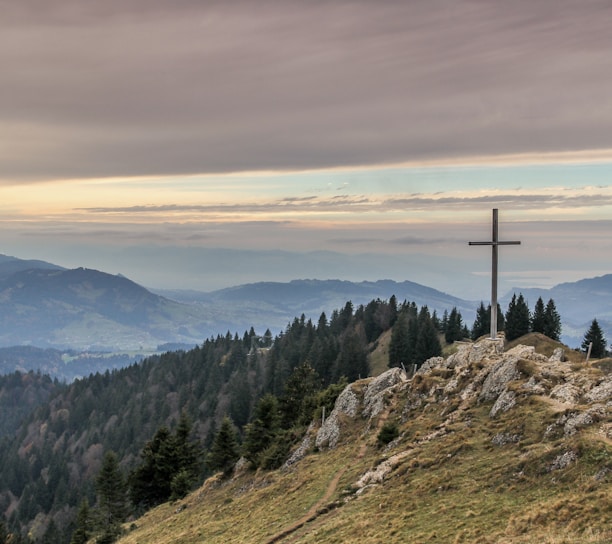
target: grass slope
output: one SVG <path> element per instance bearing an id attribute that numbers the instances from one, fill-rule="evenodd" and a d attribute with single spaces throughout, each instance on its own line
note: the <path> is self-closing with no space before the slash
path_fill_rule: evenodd
<path id="1" fill-rule="evenodd" d="M 342 419 L 342 439 L 335 449 L 311 452 L 295 465 L 278 471 L 253 473 L 243 470 L 228 481 L 212 478 L 183 501 L 162 505 L 134 522 L 120 542 L 124 544 L 164 543 L 324 543 L 398 544 L 408 542 L 543 544 L 580 543 L 607 543 L 612 541 L 612 448 L 609 419 L 598 425 L 587 426 L 571 436 L 546 436 L 546 429 L 566 410 L 562 404 L 536 394 L 527 396 L 517 406 L 493 419 L 490 415 L 492 402 L 464 402 L 439 395 L 452 377 L 446 369 L 435 370 L 425 376 L 418 376 L 401 389 L 385 396 L 385 409 L 372 422 L 360 416 Z M 363 474 L 387 460 L 393 468 L 379 483 L 363 487 L 355 485 Z M 377 444 L 378 429 L 385 422 L 395 422 L 400 429 L 400 437 L 383 450 Z M 606 370 L 572 363 L 573 372 L 584 374 L 584 379 L 601 380 Z M 521 362 L 529 372 L 510 386 L 518 388 L 530 378 L 549 379 L 542 370 Z M 571 451 L 577 458 L 562 468 L 552 469 L 555 459 Z M 501 445 L 491 441 L 495 436 L 510 437 Z M 352 386 L 363 390 L 366 380 Z"/>

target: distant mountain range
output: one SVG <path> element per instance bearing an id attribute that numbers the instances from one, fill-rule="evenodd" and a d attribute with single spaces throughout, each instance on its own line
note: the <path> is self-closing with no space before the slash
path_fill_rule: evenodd
<path id="1" fill-rule="evenodd" d="M 377 298 L 387 300 L 394 294 L 400 303 L 405 300 L 441 313 L 456 306 L 470 327 L 479 301 L 468 301 L 410 281 L 398 282 L 389 280 L 354 282 L 335 280 L 295 280 L 287 283 L 271 282 L 253 283 L 211 292 L 176 290 L 149 290 L 122 276 L 81 268 L 70 270 L 42 261 L 26 260 L 0 255 L 0 347 L 26 345 L 44 348 L 109 351 L 113 352 L 131 350 L 146 351 L 199 344 L 206 338 L 229 332 L 241 334 L 252 327 L 261 335 L 268 327 L 275 335 L 301 314 L 316 321 L 323 311 L 330 317 L 333 310 L 342 308 L 349 299 L 355 307 Z M 563 320 L 563 341 L 572 347 L 578 346 L 592 318 L 597 317 L 608 338 L 612 340 L 612 274 L 601 277 L 561 284 L 550 289 L 520 289 L 532 309 L 539 295 L 546 301 L 552 297 Z M 511 292 L 500 301 L 504 310 L 511 296 Z"/>

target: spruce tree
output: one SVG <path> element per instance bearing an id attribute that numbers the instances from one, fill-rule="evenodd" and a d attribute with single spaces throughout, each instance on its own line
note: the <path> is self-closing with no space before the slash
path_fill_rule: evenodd
<path id="1" fill-rule="evenodd" d="M 545 323 L 546 319 L 545 314 L 545 309 L 543 301 L 541 297 L 539 297 L 535 305 L 533 314 L 531 320 L 531 331 L 533 332 L 545 334 Z"/>
<path id="2" fill-rule="evenodd" d="M 76 522 L 76 526 L 71 539 L 70 544 L 86 544 L 92 535 L 92 519 L 88 501 L 86 499 L 82 502 L 77 515 Z M 0 543 L 4 542 L 0 538 Z"/>
<path id="3" fill-rule="evenodd" d="M 448 317 L 446 327 L 444 331 L 445 338 L 446 344 L 452 344 L 454 341 L 463 339 L 463 329 L 462 316 L 458 311 L 456 307 L 453 307 Z"/>
<path id="4" fill-rule="evenodd" d="M 418 336 L 416 344 L 414 360 L 419 366 L 428 359 L 436 356 L 440 356 L 442 351 L 437 329 L 436 329 L 431 320 L 427 307 L 423 306 L 419 314 L 418 323 Z"/>
<path id="5" fill-rule="evenodd" d="M 584 351 L 588 350 L 589 346 L 592 341 L 591 357 L 596 358 L 601 358 L 606 356 L 607 352 L 607 344 L 603 332 L 598 323 L 597 319 L 593 319 L 589 330 L 586 332 L 581 346 Z"/>
<path id="6" fill-rule="evenodd" d="M 544 334 L 554 340 L 559 341 L 562 329 L 560 317 L 556 309 L 553 299 L 550 299 L 546 306 L 544 314 Z"/>
<path id="7" fill-rule="evenodd" d="M 113 542 L 119 535 L 121 531 L 121 523 L 126 519 L 128 514 L 127 505 L 127 485 L 124 476 L 119 467 L 117 457 L 114 452 L 110 451 L 105 454 L 101 468 L 96 479 L 96 489 L 98 497 L 98 512 L 102 534 L 98 538 L 98 542 L 104 542 L 108 543 Z"/>
<path id="8" fill-rule="evenodd" d="M 505 316 L 505 335 L 507 340 L 510 341 L 520 337 L 528 333 L 530 326 L 530 312 L 522 294 L 517 298 L 514 293 Z"/>
<path id="9" fill-rule="evenodd" d="M 476 313 L 476 317 L 473 324 L 471 335 L 472 340 L 476 340 L 481 337 L 490 333 L 490 308 L 485 308 L 484 304 L 481 300 L 480 305 L 477 309 Z"/>
<path id="10" fill-rule="evenodd" d="M 398 317 L 392 329 L 391 337 L 389 347 L 389 359 L 388 363 L 390 367 L 400 367 L 402 363 L 407 364 L 412 360 L 412 350 L 410 345 L 409 332 L 409 327 L 408 318 L 405 312 L 401 312 Z"/>
<path id="11" fill-rule="evenodd" d="M 212 446 L 206 461 L 210 470 L 215 471 L 222 471 L 224 475 L 229 475 L 240 455 L 236 432 L 235 428 L 230 418 L 226 416 L 223 420 L 218 433 L 215 435 Z"/>

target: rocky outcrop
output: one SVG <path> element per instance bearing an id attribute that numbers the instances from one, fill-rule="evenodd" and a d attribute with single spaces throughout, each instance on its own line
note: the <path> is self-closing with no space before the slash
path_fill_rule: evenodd
<path id="1" fill-rule="evenodd" d="M 357 415 L 360 405 L 359 398 L 353 390 L 354 384 L 349 384 L 337 398 L 334 409 L 319 430 L 316 437 L 315 442 L 316 447 L 320 449 L 325 447 L 332 448 L 337 446 L 340 435 L 340 418 L 344 415 L 353 418 Z"/>

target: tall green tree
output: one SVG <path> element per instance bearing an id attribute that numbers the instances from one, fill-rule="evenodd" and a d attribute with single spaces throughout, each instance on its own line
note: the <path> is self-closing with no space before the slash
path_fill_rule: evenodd
<path id="1" fill-rule="evenodd" d="M 419 366 L 428 359 L 432 357 L 440 356 L 442 352 L 440 341 L 438 336 L 438 332 L 431 319 L 427 306 L 423 306 L 419 312 L 418 323 L 418 337 L 416 343 L 414 361 Z"/>
<path id="2" fill-rule="evenodd" d="M 245 436 L 243 445 L 244 455 L 254 468 L 259 467 L 263 462 L 266 450 L 273 445 L 280 435 L 281 427 L 281 417 L 278 400 L 275 396 L 268 394 L 262 397 L 258 402 L 255 407 L 253 419 L 245 428 Z"/>
<path id="3" fill-rule="evenodd" d="M 518 299 L 514 293 L 508 308 L 505 318 L 505 333 L 506 339 L 510 341 L 520 337 L 528 333 L 530 329 L 530 312 L 522 294 L 520 293 Z"/>
<path id="4" fill-rule="evenodd" d="M 92 536 L 93 528 L 93 522 L 88 500 L 84 499 L 81 504 L 78 511 L 75 525 L 76 526 L 71 539 L 70 544 L 86 544 Z M 1 539 L 0 543 L 2 543 Z"/>
<path id="5" fill-rule="evenodd" d="M 408 316 L 405 312 L 401 312 L 392 328 L 391 337 L 389 347 L 389 359 L 388 363 L 390 367 L 400 367 L 403 362 L 406 366 L 413 359 L 413 346 L 410 345 Z"/>
<path id="6" fill-rule="evenodd" d="M 535 305 L 532 317 L 531 318 L 531 331 L 533 332 L 545 334 L 545 323 L 546 319 L 545 314 L 545 308 L 544 303 L 541 296 L 539 297 Z"/>
<path id="7" fill-rule="evenodd" d="M 96 488 L 98 500 L 98 506 L 97 510 L 100 521 L 102 532 L 98 540 L 104 542 L 113 542 L 119 535 L 121 531 L 121 523 L 126 519 L 128 514 L 127 501 L 127 486 L 125 478 L 119 466 L 116 454 L 110 450 L 104 455 L 102 466 L 96 478 Z"/>
<path id="8" fill-rule="evenodd" d="M 463 325 L 461 313 L 457 310 L 454 306 L 448 316 L 445 331 L 444 329 L 445 340 L 447 344 L 451 344 L 457 340 L 461 340 L 463 337 Z M 432 321 L 435 327 L 435 322 Z"/>
<path id="9" fill-rule="evenodd" d="M 596 358 L 601 358 L 606 356 L 607 352 L 607 343 L 602 330 L 596 318 L 593 320 L 590 327 L 587 332 L 586 332 L 581 346 L 584 351 L 588 350 L 590 344 L 592 343 L 591 357 Z"/>
<path id="10" fill-rule="evenodd" d="M 222 471 L 224 475 L 229 475 L 240 456 L 240 452 L 238 443 L 236 430 L 230 418 L 226 416 L 222 422 L 219 430 L 214 438 L 212 446 L 206 460 L 208 467 L 213 471 Z"/>
<path id="11" fill-rule="evenodd" d="M 315 406 L 315 393 L 321 389 L 322 383 L 321 378 L 307 360 L 295 368 L 285 385 L 283 394 L 279 400 L 282 414 L 282 424 L 283 428 L 288 429 L 296 425 L 306 425 L 311 421 Z"/>
<path id="12" fill-rule="evenodd" d="M 550 338 L 559 342 L 562 329 L 561 320 L 560 316 L 557 311 L 552 297 L 547 303 L 544 314 L 544 329 L 543 333 Z"/>

